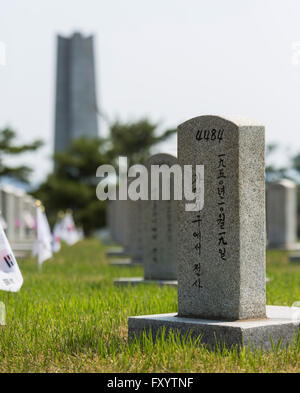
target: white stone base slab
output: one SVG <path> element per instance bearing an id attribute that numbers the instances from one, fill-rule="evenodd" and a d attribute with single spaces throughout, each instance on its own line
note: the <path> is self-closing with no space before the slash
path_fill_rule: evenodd
<path id="1" fill-rule="evenodd" d="M 123 285 L 123 286 L 130 285 L 148 284 L 152 284 L 162 286 L 172 286 L 177 287 L 177 280 L 146 280 L 142 277 L 136 277 L 132 278 L 122 278 L 114 280 L 114 285 L 120 286 Z"/>
<path id="2" fill-rule="evenodd" d="M 122 247 L 115 247 L 108 249 L 106 252 L 106 256 L 109 257 L 120 257 L 125 255 L 124 250 Z"/>
<path id="3" fill-rule="evenodd" d="M 152 334 L 154 340 L 164 327 L 167 335 L 169 331 L 179 332 L 183 336 L 189 333 L 195 338 L 201 336 L 201 343 L 208 345 L 212 349 L 217 345 L 225 345 L 228 349 L 236 346 L 240 347 L 244 345 L 253 348 L 260 348 L 267 350 L 272 348 L 272 339 L 275 346 L 282 339 L 282 347 L 292 343 L 300 328 L 300 321 L 295 319 L 295 311 L 288 307 L 267 306 L 267 318 L 262 320 L 231 321 L 218 321 L 190 318 L 186 318 L 178 317 L 176 313 L 129 317 L 128 322 L 128 338 L 131 339 L 136 336 L 140 336 L 144 331 L 148 334 Z"/>
<path id="4" fill-rule="evenodd" d="M 113 260 L 109 262 L 110 267 L 111 266 L 122 267 L 133 267 L 142 266 L 142 264 L 138 262 L 133 261 L 130 259 L 122 258 L 124 259 Z"/>
<path id="5" fill-rule="evenodd" d="M 291 251 L 300 251 L 300 243 L 298 242 L 294 244 L 288 246 L 287 249 Z"/>

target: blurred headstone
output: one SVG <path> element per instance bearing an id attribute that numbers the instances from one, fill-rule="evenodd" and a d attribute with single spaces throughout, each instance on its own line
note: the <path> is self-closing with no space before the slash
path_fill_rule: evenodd
<path id="1" fill-rule="evenodd" d="M 178 206 L 178 233 L 177 237 L 178 263 L 178 314 L 165 314 L 148 316 L 130 317 L 128 322 L 129 336 L 141 335 L 144 331 L 155 336 L 165 329 L 166 335 L 170 330 L 178 332 L 184 336 L 189 333 L 194 337 L 201 337 L 199 341 L 213 348 L 217 344 L 229 347 L 246 345 L 268 349 L 280 342 L 284 345 L 291 343 L 299 325 L 293 324 L 289 307 L 266 307 L 265 252 L 265 155 L 264 127 L 244 120 L 235 120 L 212 116 L 201 116 L 188 121 L 178 126 L 178 161 L 182 168 L 186 165 L 204 165 L 204 205 L 201 211 L 186 211 L 186 201 L 179 201 Z"/>
<path id="2" fill-rule="evenodd" d="M 170 200 L 162 200 L 162 183 L 153 185 L 154 188 L 160 185 L 160 194 L 157 189 L 159 200 L 151 200 L 151 165 L 171 167 L 177 163 L 177 159 L 171 155 L 165 154 L 158 154 L 151 157 L 145 164 L 148 170 L 148 183 L 149 197 L 147 201 L 130 201 L 129 205 L 132 210 L 128 212 L 132 220 L 131 224 L 129 224 L 129 244 L 128 250 L 130 254 L 138 260 L 138 256 L 143 260 L 144 270 L 144 277 L 126 278 L 115 280 L 115 285 L 138 284 L 143 284 L 152 283 L 160 285 L 177 286 L 176 242 L 176 229 L 177 225 L 176 214 L 176 201 L 174 201 L 174 178 L 171 174 L 170 181 L 166 186 L 170 186 Z M 136 254 L 133 253 L 133 249 L 130 244 L 135 244 L 136 250 Z"/>
<path id="3" fill-rule="evenodd" d="M 170 200 L 162 200 L 162 195 L 160 195 L 160 200 L 153 200 L 149 199 L 143 202 L 143 228 L 142 232 L 143 238 L 143 255 L 145 280 L 177 280 L 176 247 L 176 232 L 177 224 L 176 205 L 177 201 L 174 201 L 174 179 L 172 175 L 170 177 Z M 166 165 L 170 168 L 177 163 L 177 158 L 168 154 L 155 154 L 146 163 L 149 175 L 151 170 L 151 165 Z M 151 182 L 149 180 L 149 187 Z"/>
<path id="4" fill-rule="evenodd" d="M 276 182 L 267 183 L 266 201 L 267 215 L 267 236 L 268 246 L 271 248 L 276 248 L 291 249 L 296 248 L 297 238 L 297 186 L 295 182 L 287 179 L 283 179 Z"/>

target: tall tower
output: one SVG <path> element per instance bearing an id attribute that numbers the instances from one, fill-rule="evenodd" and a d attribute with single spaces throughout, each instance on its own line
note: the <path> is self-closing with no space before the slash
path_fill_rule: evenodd
<path id="1" fill-rule="evenodd" d="M 70 144 L 71 140 L 81 137 L 87 137 L 94 138 L 98 136 L 98 128 L 95 69 L 93 43 L 93 36 L 85 37 L 76 32 L 69 38 L 57 36 L 57 64 L 56 87 L 55 138 L 55 152 L 59 152 L 65 150 Z"/>

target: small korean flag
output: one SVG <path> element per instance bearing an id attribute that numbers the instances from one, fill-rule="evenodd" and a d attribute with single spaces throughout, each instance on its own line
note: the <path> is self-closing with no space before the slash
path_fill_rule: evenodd
<path id="1" fill-rule="evenodd" d="M 3 229 L 0 223 L 0 290 L 12 292 L 18 292 L 23 284 L 23 278 L 18 266 L 17 262 L 14 256 L 9 243 Z"/>

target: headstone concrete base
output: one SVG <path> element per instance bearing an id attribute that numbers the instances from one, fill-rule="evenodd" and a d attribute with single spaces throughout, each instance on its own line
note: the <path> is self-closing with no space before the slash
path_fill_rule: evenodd
<path id="1" fill-rule="evenodd" d="M 182 337 L 190 333 L 193 338 L 201 336 L 201 343 L 205 344 L 212 349 L 216 348 L 216 343 L 224 346 L 229 349 L 235 346 L 240 347 L 244 345 L 251 348 L 261 348 L 264 350 L 272 349 L 272 341 L 274 346 L 281 341 L 282 347 L 292 343 L 300 327 L 300 321 L 295 319 L 294 311 L 290 307 L 267 306 L 267 318 L 262 320 L 228 321 L 218 321 L 199 319 L 178 317 L 176 313 L 129 317 L 128 322 L 128 339 L 141 336 L 144 331 L 148 334 L 152 334 L 153 339 L 158 336 L 164 327 L 166 335 L 171 331 L 179 332 Z"/>
<path id="2" fill-rule="evenodd" d="M 109 264 L 111 266 L 122 267 L 132 267 L 141 266 L 142 264 L 142 263 L 137 261 L 133 261 L 130 259 L 122 258 L 124 259 L 118 259 L 110 261 Z"/>
<path id="3" fill-rule="evenodd" d="M 300 263 L 300 253 L 296 254 L 293 254 L 289 255 L 289 261 L 293 263 Z"/>
<path id="4" fill-rule="evenodd" d="M 177 280 L 145 280 L 144 278 L 140 277 L 135 277 L 133 278 L 122 278 L 114 280 L 114 285 L 119 286 L 123 286 L 130 285 L 132 286 L 142 284 L 149 285 L 147 284 L 152 284 L 162 286 L 172 286 L 177 287 Z"/>

